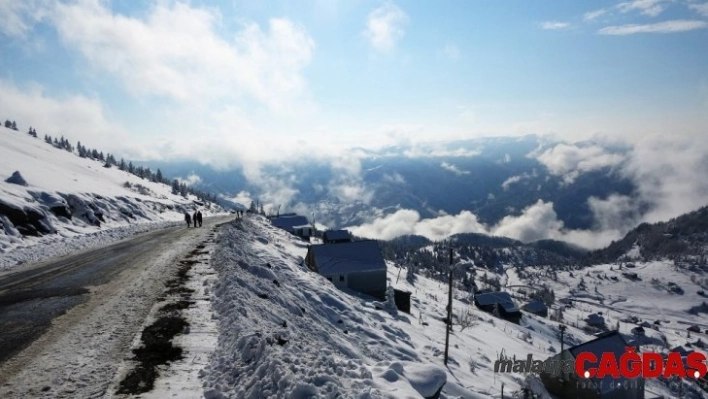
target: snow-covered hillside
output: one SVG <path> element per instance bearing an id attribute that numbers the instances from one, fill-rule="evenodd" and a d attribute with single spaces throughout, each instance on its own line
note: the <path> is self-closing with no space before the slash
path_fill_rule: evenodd
<path id="1" fill-rule="evenodd" d="M 148 181 L 114 167 L 106 168 L 102 162 L 80 157 L 55 147 L 24 133 L 0 127 L 0 222 L 0 251 L 3 255 L 0 261 L 0 269 L 19 262 L 36 260 L 44 255 L 55 255 L 67 253 L 95 243 L 102 243 L 151 228 L 157 227 L 154 223 L 176 222 L 181 220 L 185 211 L 194 212 L 197 208 L 207 215 L 221 212 L 221 208 L 197 201 L 196 197 L 173 195 L 169 186 Z M 39 243 L 47 244 L 30 249 L 26 248 Z M 74 238 L 84 236 L 79 240 Z"/>
<path id="2" fill-rule="evenodd" d="M 412 292 L 411 314 L 395 311 L 385 304 L 336 289 L 331 282 L 302 266 L 308 246 L 297 238 L 271 226 L 264 218 L 253 216 L 224 227 L 211 261 L 219 276 L 211 291 L 214 296 L 214 312 L 218 322 L 218 344 L 209 364 L 201 374 L 207 398 L 304 397 L 421 398 L 444 379 L 443 398 L 502 397 L 521 397 L 523 388 L 530 385 L 543 398 L 544 392 L 534 377 L 519 373 L 494 373 L 494 362 L 502 352 L 509 357 L 525 358 L 528 354 L 543 361 L 559 351 L 558 322 L 524 312 L 520 326 L 474 308 L 470 303 L 469 293 L 454 290 L 455 325 L 450 340 L 450 358 L 447 368 L 443 364 L 445 333 L 444 316 L 447 298 L 447 285 L 418 275 L 412 282 L 406 278 L 407 270 L 388 264 L 389 284 Z M 611 322 L 634 315 L 653 320 L 651 311 L 680 331 L 684 323 L 699 321 L 678 313 L 696 299 L 695 294 L 687 294 L 677 301 L 668 292 L 650 305 L 639 287 L 621 290 L 621 285 L 633 287 L 620 281 L 605 293 L 605 305 L 616 304 L 618 311 L 610 314 Z M 578 302 L 565 313 L 565 323 L 569 325 L 565 335 L 566 347 L 595 338 L 578 322 L 584 314 L 606 309 L 588 298 L 585 303 Z M 647 397 L 678 395 L 668 384 L 650 380 L 647 384 Z M 650 264 L 637 268 L 639 273 L 656 273 L 666 279 L 666 264 Z M 564 294 L 581 276 L 566 276 L 553 287 Z M 673 346 L 694 340 L 678 331 L 668 341 Z M 584 276 L 587 285 L 602 291 L 603 282 Z M 691 275 L 686 274 L 672 279 L 688 289 Z M 621 322 L 620 330 L 631 340 L 630 323 Z M 508 283 L 525 284 L 514 272 L 509 272 Z M 598 270 L 588 269 L 592 276 Z"/>

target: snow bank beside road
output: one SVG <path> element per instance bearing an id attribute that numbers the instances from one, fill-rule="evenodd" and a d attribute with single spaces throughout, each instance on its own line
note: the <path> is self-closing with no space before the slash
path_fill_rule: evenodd
<path id="1" fill-rule="evenodd" d="M 214 310 L 219 320 L 219 343 L 204 374 L 206 396 L 211 398 L 228 397 L 345 397 L 368 398 L 372 397 L 421 398 L 421 391 L 436 390 L 445 379 L 445 371 L 434 365 L 418 366 L 419 358 L 407 334 L 402 329 L 389 325 L 394 316 L 366 305 L 368 301 L 343 293 L 322 277 L 306 270 L 301 263 L 307 250 L 305 244 L 288 234 L 274 228 L 257 215 L 225 226 L 211 261 L 220 276 L 214 288 Z"/>

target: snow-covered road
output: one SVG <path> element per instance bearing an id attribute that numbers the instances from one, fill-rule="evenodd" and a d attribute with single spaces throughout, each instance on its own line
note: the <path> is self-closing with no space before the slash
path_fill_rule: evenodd
<path id="1" fill-rule="evenodd" d="M 165 288 L 165 282 L 176 274 L 178 260 L 206 238 L 216 225 L 229 218 L 208 218 L 203 228 L 174 227 L 147 233 L 104 247 L 34 265 L 22 266 L 0 275 L 0 361 L 0 397 L 102 397 L 109 388 L 118 366 L 130 353 L 130 347 L 154 304 Z"/>

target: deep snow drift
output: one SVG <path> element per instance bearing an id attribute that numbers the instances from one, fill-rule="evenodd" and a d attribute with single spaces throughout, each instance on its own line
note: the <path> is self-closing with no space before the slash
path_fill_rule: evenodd
<path id="1" fill-rule="evenodd" d="M 222 212 L 221 208 L 208 203 L 201 203 L 192 195 L 187 198 L 172 194 L 169 186 L 143 179 L 114 167 L 106 168 L 102 162 L 80 157 L 24 133 L 0 127 L 0 218 L 0 269 L 19 263 L 38 260 L 50 256 L 66 254 L 88 246 L 95 246 L 139 232 L 166 226 L 165 222 L 181 221 L 184 212 L 199 209 L 206 215 Z M 74 237 L 85 235 L 91 238 L 78 240 Z M 44 245 L 22 250 L 17 249 L 31 247 L 40 243 Z"/>
<path id="2" fill-rule="evenodd" d="M 401 326 L 416 322 L 412 317 L 375 310 L 372 302 L 341 292 L 325 279 L 302 266 L 302 257 L 306 252 L 306 245 L 294 237 L 267 224 L 264 218 L 253 216 L 226 226 L 220 237 L 211 262 L 220 276 L 214 288 L 214 310 L 219 320 L 219 343 L 204 374 L 207 397 L 261 398 L 266 397 L 380 397 L 417 398 L 433 394 L 445 379 L 445 372 L 441 367 L 420 357 L 415 343 Z"/>

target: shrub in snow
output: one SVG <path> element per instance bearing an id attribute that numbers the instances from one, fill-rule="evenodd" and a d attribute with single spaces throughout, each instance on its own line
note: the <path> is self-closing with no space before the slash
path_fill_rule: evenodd
<path id="1" fill-rule="evenodd" d="M 28 186 L 28 184 L 24 178 L 21 175 L 19 171 L 15 171 L 9 178 L 5 180 L 8 183 L 20 185 L 24 186 Z"/>

